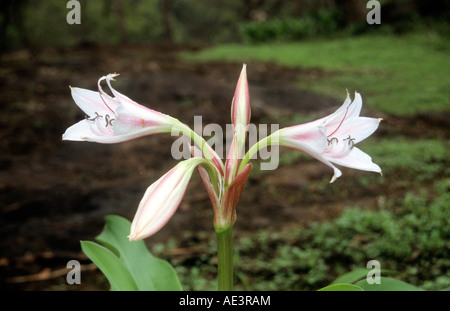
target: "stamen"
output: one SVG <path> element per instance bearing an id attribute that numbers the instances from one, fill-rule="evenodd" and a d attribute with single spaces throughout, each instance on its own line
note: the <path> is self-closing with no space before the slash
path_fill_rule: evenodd
<path id="1" fill-rule="evenodd" d="M 106 76 L 106 80 L 109 87 L 112 92 L 114 93 L 114 89 L 112 87 L 110 83 L 111 79 L 112 81 L 116 81 L 113 79 L 121 74 L 113 73 L 115 74 L 109 74 Z"/>
<path id="2" fill-rule="evenodd" d="M 95 112 L 95 117 L 91 118 L 90 119 L 87 115 L 86 118 L 86 119 L 90 121 L 94 121 L 99 118 L 103 118 L 103 116 L 98 114 L 98 112 Z"/>
<path id="3" fill-rule="evenodd" d="M 105 120 L 106 122 L 105 127 L 112 126 L 113 126 L 112 122 L 116 119 L 110 117 L 109 114 L 106 114 L 105 116 Z"/>
<path id="4" fill-rule="evenodd" d="M 339 142 L 337 138 L 335 137 L 330 138 L 332 139 L 327 139 L 328 145 L 332 144 L 334 140 L 337 144 Z"/>
<path id="5" fill-rule="evenodd" d="M 350 145 L 350 149 L 354 149 L 353 148 L 355 144 L 355 138 L 352 138 L 349 134 L 348 137 L 349 138 L 343 139 L 344 141 L 347 140 L 348 142 L 349 147 Z"/>
<path id="6" fill-rule="evenodd" d="M 108 78 L 110 75 L 106 76 L 104 76 L 99 79 L 98 82 L 98 90 L 101 98 L 104 103 L 109 110 L 113 113 L 114 113 L 114 111 L 106 102 L 103 97 L 104 93 L 104 92 L 100 84 L 101 81 L 106 79 L 108 84 L 109 84 Z"/>

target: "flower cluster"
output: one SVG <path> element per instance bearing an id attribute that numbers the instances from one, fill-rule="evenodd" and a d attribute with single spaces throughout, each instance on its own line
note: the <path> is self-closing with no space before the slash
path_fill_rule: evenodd
<path id="1" fill-rule="evenodd" d="M 367 171 L 381 172 L 380 167 L 372 162 L 371 157 L 359 149 L 355 145 L 369 136 L 377 129 L 381 119 L 359 117 L 363 100 L 357 92 L 352 102 L 348 93 L 344 103 L 337 111 L 328 116 L 309 123 L 283 128 L 257 142 L 243 157 L 246 139 L 246 134 L 250 120 L 250 98 L 248 88 L 246 65 L 244 65 L 240 74 L 231 106 L 231 119 L 233 127 L 233 139 L 224 163 L 203 138 L 177 119 L 139 104 L 114 89 L 110 84 L 118 74 L 110 74 L 99 79 L 97 92 L 78 88 L 71 88 L 72 96 L 77 105 L 85 112 L 86 118 L 68 128 L 63 135 L 63 140 L 85 141 L 101 143 L 118 143 L 151 134 L 181 132 L 193 141 L 192 152 L 195 156 L 179 163 L 147 189 L 139 205 L 131 227 L 129 240 L 138 240 L 151 236 L 168 222 L 178 207 L 183 197 L 193 172 L 197 168 L 208 192 L 214 211 L 214 224 L 216 232 L 224 231 L 231 227 L 236 220 L 236 206 L 245 186 L 252 167 L 248 160 L 261 148 L 277 145 L 293 148 L 310 155 L 332 168 L 334 172 L 331 182 L 343 174 L 334 164 Z M 101 86 L 101 81 L 106 81 L 113 97 L 104 92 Z"/>

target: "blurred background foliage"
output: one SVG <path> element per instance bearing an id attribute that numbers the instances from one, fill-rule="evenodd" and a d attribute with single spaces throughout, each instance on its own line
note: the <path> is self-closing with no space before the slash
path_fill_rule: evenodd
<path id="1" fill-rule="evenodd" d="M 66 8 L 67 1 L 55 0 L 40 1 L 20 0 L 10 0 L 0 3 L 0 43 L 2 49 L 15 49 L 27 47 L 64 46 L 73 46 L 87 44 L 164 44 L 197 45 L 224 43 L 255 43 L 275 41 L 288 41 L 345 34 L 360 34 L 375 30 L 366 23 L 367 1 L 357 0 L 301 0 L 295 1 L 273 0 L 228 1 L 214 0 L 98 0 L 94 1 L 80 0 L 81 10 L 81 24 L 71 25 L 66 23 L 65 18 L 70 9 Z M 381 0 L 383 24 L 376 26 L 376 31 L 402 33 L 411 31 L 420 27 L 431 25 L 444 35 L 449 35 L 450 3 L 444 0 L 399 0 L 395 1 Z"/>

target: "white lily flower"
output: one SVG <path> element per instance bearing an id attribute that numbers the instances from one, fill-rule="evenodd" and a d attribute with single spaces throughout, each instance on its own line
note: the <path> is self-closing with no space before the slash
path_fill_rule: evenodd
<path id="1" fill-rule="evenodd" d="M 309 123 L 294 126 L 282 129 L 279 132 L 280 145 L 286 146 L 300 150 L 310 155 L 333 168 L 334 174 L 330 182 L 333 182 L 343 174 L 333 163 L 339 165 L 361 170 L 377 172 L 381 173 L 381 169 L 377 164 L 373 163 L 371 157 L 359 149 L 355 145 L 369 136 L 374 133 L 382 119 L 363 117 L 359 117 L 362 106 L 362 99 L 360 93 L 355 93 L 355 98 L 352 102 L 348 94 L 342 106 L 335 112 L 328 116 Z"/>
<path id="2" fill-rule="evenodd" d="M 68 128 L 61 138 L 64 140 L 81 141 L 85 141 L 109 144 L 122 142 L 146 135 L 167 132 L 171 132 L 173 128 L 179 125 L 179 121 L 169 116 L 141 105 L 133 101 L 112 88 L 110 81 L 114 79 L 118 74 L 111 74 L 101 77 L 98 81 L 98 92 L 88 90 L 80 88 L 71 88 L 72 96 L 75 102 L 86 114 L 86 118 Z M 105 79 L 114 96 L 113 98 L 104 92 L 100 84 Z"/>

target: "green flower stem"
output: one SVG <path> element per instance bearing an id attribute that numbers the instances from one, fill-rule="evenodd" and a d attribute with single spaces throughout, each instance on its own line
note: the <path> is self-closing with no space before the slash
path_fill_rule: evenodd
<path id="1" fill-rule="evenodd" d="M 205 140 L 188 126 L 178 121 L 177 125 L 173 127 L 173 130 L 179 131 L 180 132 L 184 135 L 192 139 L 194 142 L 202 152 L 204 157 L 208 159 L 208 160 L 212 159 L 212 156 L 209 150 L 205 145 L 207 144 Z"/>
<path id="2" fill-rule="evenodd" d="M 188 126 L 178 121 L 178 125 L 172 129 L 177 130 L 194 141 L 198 148 L 202 151 L 203 157 L 209 161 L 214 158 L 210 151 L 205 140 Z M 207 169 L 209 175 L 214 188 L 216 191 L 217 195 L 219 195 L 219 191 L 217 183 L 217 175 L 214 171 L 214 169 Z M 222 169 L 224 169 L 223 163 L 221 163 Z"/>
<path id="3" fill-rule="evenodd" d="M 223 231 L 216 231 L 217 238 L 218 244 L 218 287 L 219 291 L 231 291 L 233 288 L 233 257 L 232 234 L 232 226 Z"/>
<path id="4" fill-rule="evenodd" d="M 247 165 L 249 161 L 260 149 L 273 145 L 279 145 L 279 136 L 280 130 L 279 130 L 274 133 L 262 139 L 252 146 L 245 155 L 240 164 L 238 171 L 238 173 Z"/>

